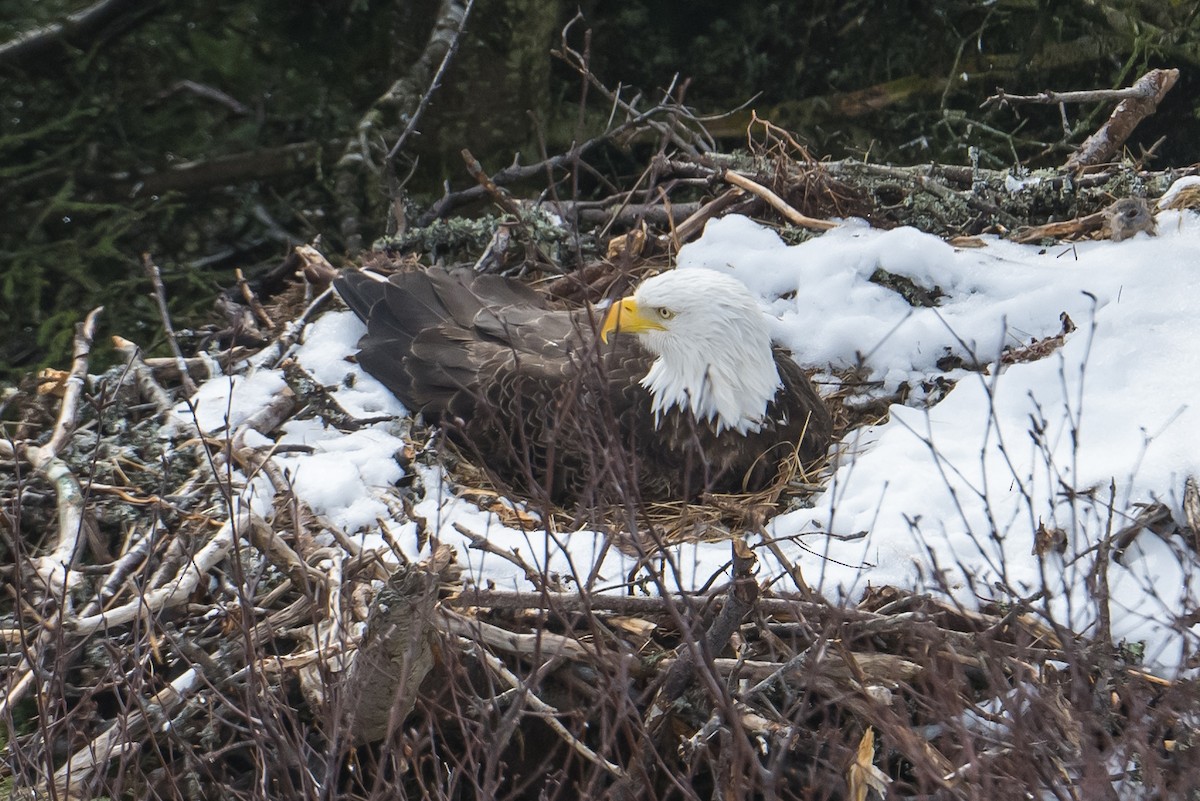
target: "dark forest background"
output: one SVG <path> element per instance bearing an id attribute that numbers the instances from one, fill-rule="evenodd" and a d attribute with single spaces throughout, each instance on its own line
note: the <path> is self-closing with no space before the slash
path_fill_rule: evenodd
<path id="1" fill-rule="evenodd" d="M 1014 93 L 1127 86 L 1150 67 L 1180 68 L 1179 84 L 1127 144 L 1127 158 L 1151 168 L 1200 162 L 1200 5 L 1190 0 L 932 0 L 920 2 L 710 0 L 609 3 L 544 0 L 478 0 L 442 87 L 398 158 L 348 184 L 339 166 L 377 100 L 416 65 L 450 0 L 251 0 L 243 2 L 0 0 L 0 383 L 40 366 L 67 362 L 73 325 L 93 306 L 106 305 L 103 328 L 155 349 L 162 342 L 141 254 L 160 264 L 177 327 L 196 326 L 212 315 L 212 298 L 240 269 L 251 279 L 278 263 L 291 245 L 321 237 L 321 249 L 335 261 L 388 232 L 389 206 L 402 184 L 409 211 L 427 208 L 446 188 L 474 184 L 459 154 L 468 147 L 488 171 L 539 160 L 603 129 L 611 107 L 550 51 L 560 46 L 563 27 L 578 14 L 567 41 L 589 54 L 592 73 L 631 100 L 639 91 L 651 102 L 670 86 L 697 115 L 721 115 L 706 124 L 725 151 L 743 144 L 751 111 L 791 131 L 818 158 L 1036 168 L 1055 166 L 1108 115 L 1111 104 L 1069 108 L 1065 119 L 1055 105 L 983 110 L 979 105 L 999 87 Z M 634 139 L 608 146 L 601 159 L 613 175 L 636 176 L 659 143 Z M 388 150 L 404 119 L 385 107 L 383 124 L 370 130 L 368 148 Z M 584 180 L 578 192 L 604 192 L 603 182 Z M 46 28 L 82 12 L 82 23 Z"/>

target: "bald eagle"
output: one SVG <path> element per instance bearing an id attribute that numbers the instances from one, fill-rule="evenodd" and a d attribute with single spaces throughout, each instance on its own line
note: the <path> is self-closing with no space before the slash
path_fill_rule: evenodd
<path id="1" fill-rule="evenodd" d="M 624 498 L 689 500 L 705 492 L 756 491 L 772 483 L 781 465 L 796 455 L 808 462 L 827 451 L 831 437 L 831 418 L 811 382 L 786 352 L 772 345 L 767 320 L 747 288 L 735 278 L 705 269 L 668 271 L 644 281 L 633 294 L 614 303 L 602 314 L 588 308 L 561 311 L 523 283 L 502 277 L 432 269 L 383 277 L 359 270 L 342 272 L 334 287 L 368 328 L 359 345 L 358 363 L 414 411 L 443 426 L 447 434 L 507 487 L 565 505 L 607 503 Z"/>

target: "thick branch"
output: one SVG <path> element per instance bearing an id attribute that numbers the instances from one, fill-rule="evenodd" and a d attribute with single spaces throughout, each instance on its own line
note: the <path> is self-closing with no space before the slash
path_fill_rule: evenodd
<path id="1" fill-rule="evenodd" d="M 1075 171 L 1111 161 L 1141 121 L 1155 112 L 1159 103 L 1175 84 L 1179 77 L 1179 71 L 1175 69 L 1166 70 L 1156 69 L 1141 77 L 1132 87 L 1138 94 L 1121 101 L 1105 123 L 1074 152 L 1063 167 Z"/>
<path id="2" fill-rule="evenodd" d="M 143 2 L 139 0 L 101 0 L 97 3 L 66 17 L 63 21 L 52 23 L 27 31 L 0 45 L 0 67 L 34 68 L 43 72 L 71 50 L 91 50 L 104 38 L 113 36 L 131 28 L 161 8 L 162 2 Z"/>

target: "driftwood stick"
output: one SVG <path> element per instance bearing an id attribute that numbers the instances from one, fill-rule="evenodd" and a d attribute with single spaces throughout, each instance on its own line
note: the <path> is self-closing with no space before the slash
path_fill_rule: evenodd
<path id="1" fill-rule="evenodd" d="M 79 555 L 84 532 L 84 499 L 81 484 L 70 468 L 58 455 L 66 445 L 75 430 L 97 318 L 103 308 L 99 307 L 90 312 L 83 323 L 76 326 L 73 362 L 52 436 L 45 446 L 29 446 L 24 449 L 24 457 L 55 489 L 58 507 L 58 534 L 50 551 L 34 560 L 35 570 L 47 592 L 54 597 L 68 598 L 66 591 L 70 583 L 70 573 Z"/>
<path id="2" fill-rule="evenodd" d="M 73 636 L 85 637 L 104 627 L 112 627 L 125 624 L 143 615 L 185 603 L 208 572 L 225 558 L 232 547 L 236 536 L 247 530 L 252 523 L 250 512 L 242 511 L 225 523 L 217 533 L 190 559 L 184 562 L 181 569 L 172 580 L 163 587 L 146 592 L 126 604 L 90 615 L 66 618 L 63 624 Z"/>

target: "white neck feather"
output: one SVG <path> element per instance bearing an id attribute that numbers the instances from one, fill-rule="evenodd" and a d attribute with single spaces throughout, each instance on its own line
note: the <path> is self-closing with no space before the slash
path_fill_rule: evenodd
<path id="1" fill-rule="evenodd" d="M 705 273 L 724 279 L 704 293 L 704 314 L 693 317 L 688 311 L 681 311 L 667 331 L 650 331 L 641 335 L 643 343 L 658 357 L 640 383 L 651 392 L 656 420 L 673 407 L 692 411 L 697 420 L 709 421 L 718 433 L 728 428 L 743 434 L 757 432 L 762 426 L 768 405 L 782 384 L 775 362 L 767 321 L 754 298 L 736 279 L 707 271 L 687 270 L 698 279 Z M 658 299 L 646 298 L 646 302 L 653 303 Z M 737 285 L 735 290 L 726 281 Z"/>

